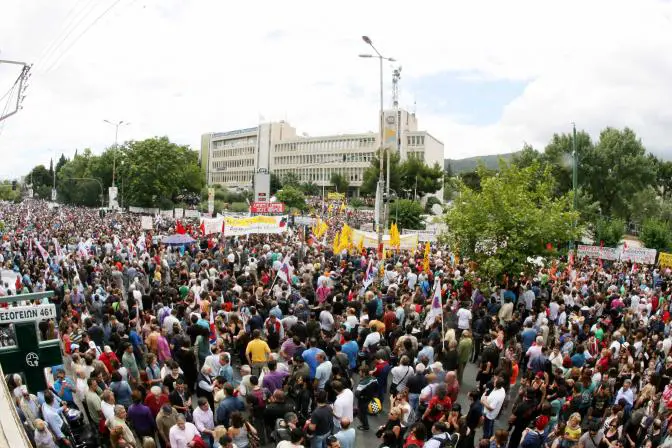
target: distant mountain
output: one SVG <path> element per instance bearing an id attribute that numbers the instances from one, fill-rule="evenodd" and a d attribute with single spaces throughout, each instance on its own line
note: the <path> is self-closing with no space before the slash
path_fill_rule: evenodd
<path id="1" fill-rule="evenodd" d="M 449 166 L 450 166 L 454 174 L 458 174 L 475 170 L 480 161 L 485 164 L 486 168 L 495 170 L 498 169 L 500 157 L 506 161 L 510 160 L 517 152 L 513 153 L 500 154 L 484 156 L 479 156 L 461 159 L 444 159 L 444 169 L 447 170 Z"/>

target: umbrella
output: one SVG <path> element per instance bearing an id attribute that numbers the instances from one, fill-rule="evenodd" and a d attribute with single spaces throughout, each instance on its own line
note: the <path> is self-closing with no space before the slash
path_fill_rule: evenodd
<path id="1" fill-rule="evenodd" d="M 190 236 L 186 234 L 174 234 L 163 238 L 162 243 L 169 245 L 181 245 L 190 244 L 196 241 Z"/>

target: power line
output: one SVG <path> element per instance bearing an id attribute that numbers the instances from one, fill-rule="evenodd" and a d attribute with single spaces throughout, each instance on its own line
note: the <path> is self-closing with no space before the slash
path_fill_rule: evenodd
<path id="1" fill-rule="evenodd" d="M 83 36 L 101 19 L 122 0 L 116 0 L 106 9 L 88 26 L 67 46 L 60 56 L 47 70 L 48 73 L 58 64 L 67 53 L 79 40 Z"/>
<path id="2" fill-rule="evenodd" d="M 69 31 L 67 25 L 54 41 L 55 43 L 45 54 L 38 63 L 45 62 L 57 54 L 57 52 L 61 47 L 83 22 L 90 17 L 90 13 L 94 12 L 96 4 L 93 0 L 89 0 L 89 3 L 82 8 L 79 13 L 74 16 L 79 18 L 74 18 Z"/>
<path id="3" fill-rule="evenodd" d="M 83 8 L 75 14 L 73 14 L 74 12 L 83 0 L 77 0 L 77 1 L 70 10 L 67 15 L 61 28 L 54 38 L 48 43 L 42 51 L 40 55 L 34 65 L 38 65 L 53 52 L 57 43 L 61 44 L 60 43 L 61 39 L 64 39 L 64 35 L 68 29 L 74 22 L 74 18 L 80 14 L 86 7 Z M 90 2 L 93 0 L 89 0 Z"/>

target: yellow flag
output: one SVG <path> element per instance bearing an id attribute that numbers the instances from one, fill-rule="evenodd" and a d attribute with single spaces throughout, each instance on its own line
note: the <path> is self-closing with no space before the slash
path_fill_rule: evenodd
<path id="1" fill-rule="evenodd" d="M 400 237 L 397 225 L 396 226 L 396 223 L 391 225 L 390 230 L 390 245 L 391 247 L 399 249 L 400 245 Z"/>
<path id="2" fill-rule="evenodd" d="M 340 214 L 341 213 L 345 212 L 346 208 L 346 207 L 345 203 L 342 203 L 339 210 L 340 210 Z"/>
<path id="3" fill-rule="evenodd" d="M 427 240 L 425 247 L 423 263 L 423 268 L 425 272 L 429 273 L 430 269 L 430 255 L 431 251 L 430 244 Z"/>
<path id="4" fill-rule="evenodd" d="M 361 255 L 363 252 L 364 247 L 363 243 L 364 237 L 360 238 L 360 239 L 358 243 L 357 249 L 359 254 Z"/>
<path id="5" fill-rule="evenodd" d="M 333 204 L 330 204 L 328 208 L 328 212 L 330 215 L 333 211 Z"/>
<path id="6" fill-rule="evenodd" d="M 340 236 L 338 232 L 335 235 L 333 243 L 333 251 L 336 253 L 340 252 Z"/>

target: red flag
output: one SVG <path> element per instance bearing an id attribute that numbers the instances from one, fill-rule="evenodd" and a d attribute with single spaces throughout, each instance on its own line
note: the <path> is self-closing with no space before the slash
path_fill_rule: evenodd
<path id="1" fill-rule="evenodd" d="M 624 250 L 626 250 L 628 249 L 627 241 L 624 240 L 624 246 L 623 244 Z"/>
<path id="2" fill-rule="evenodd" d="M 176 223 L 176 227 L 175 232 L 178 234 L 186 234 L 186 230 L 182 224 L 181 221 L 178 220 Z"/>
<path id="3" fill-rule="evenodd" d="M 21 277 L 19 276 L 16 277 L 15 287 L 17 294 L 21 292 L 22 288 L 22 286 Z"/>

